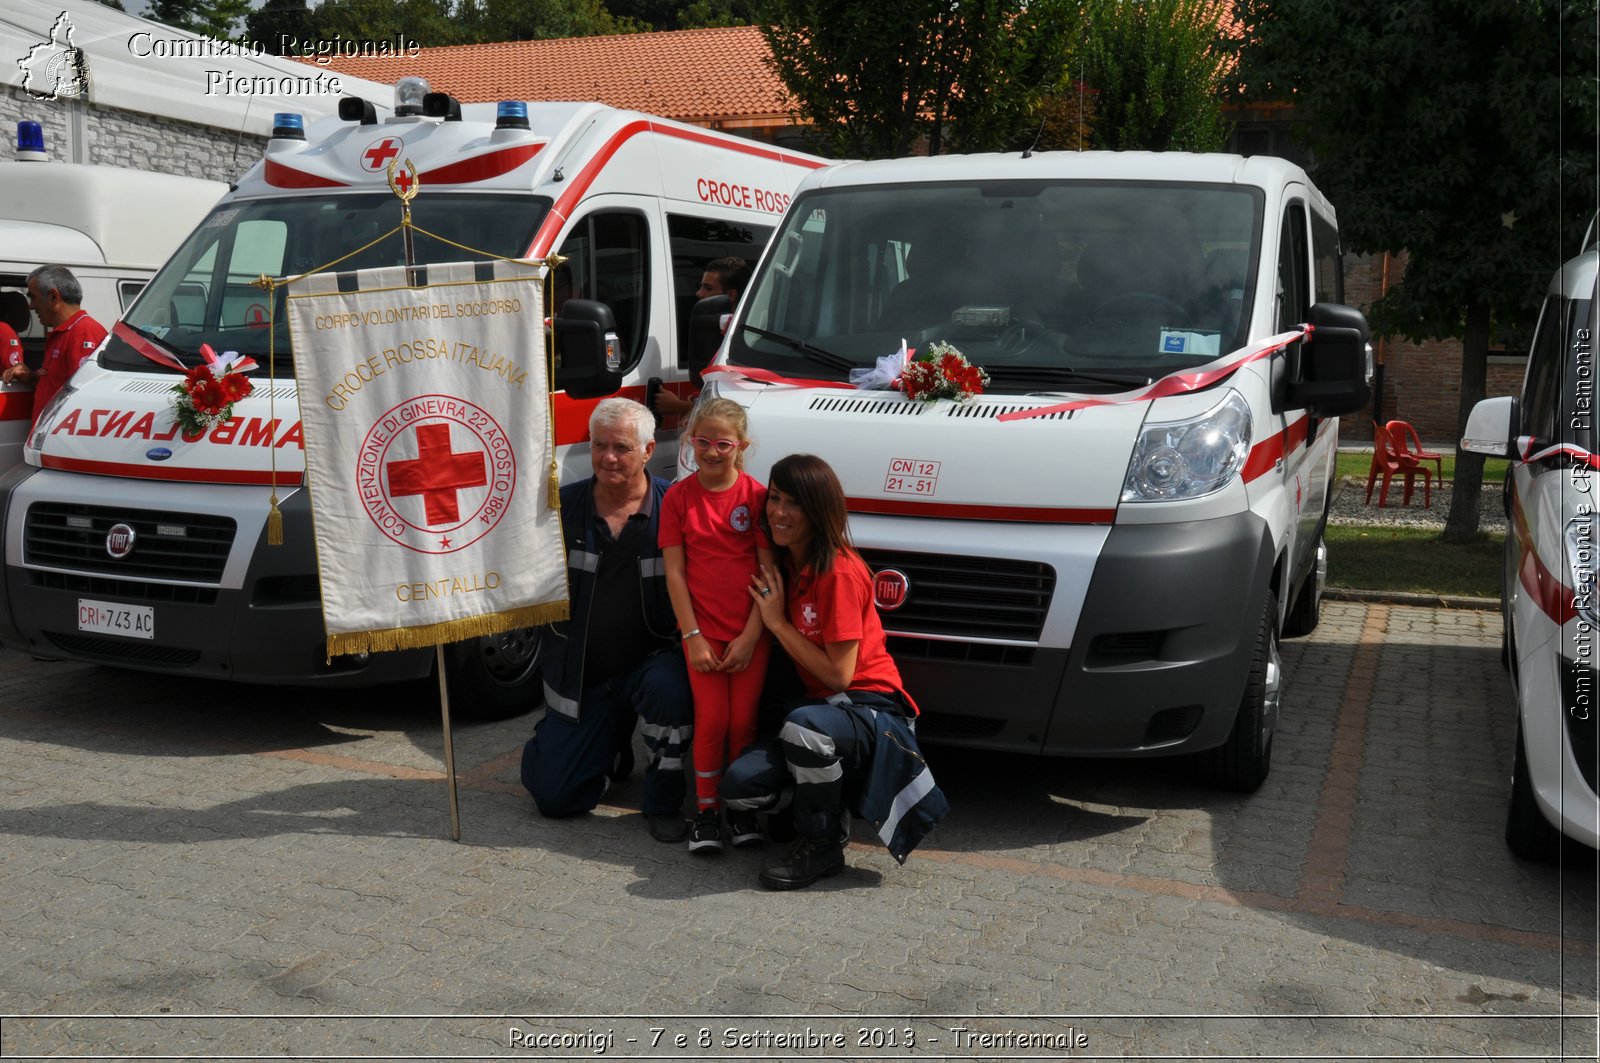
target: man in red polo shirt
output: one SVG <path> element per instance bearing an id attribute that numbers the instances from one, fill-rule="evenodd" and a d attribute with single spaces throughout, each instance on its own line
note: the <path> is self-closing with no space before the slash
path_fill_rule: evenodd
<path id="1" fill-rule="evenodd" d="M 107 330 L 81 309 L 82 286 L 65 266 L 47 265 L 34 270 L 27 279 L 28 302 L 41 324 L 49 330 L 41 368 L 36 371 L 23 364 L 7 366 L 0 376 L 6 383 L 29 382 L 34 383 L 33 418 L 35 424 L 42 412 L 84 361 L 96 350 L 107 335 Z"/>

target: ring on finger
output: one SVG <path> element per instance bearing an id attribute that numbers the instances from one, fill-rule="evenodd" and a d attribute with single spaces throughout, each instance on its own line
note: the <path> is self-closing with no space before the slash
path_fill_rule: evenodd
<path id="1" fill-rule="evenodd" d="M 772 588 L 770 587 L 762 587 L 759 592 L 762 597 L 768 597 L 772 592 Z"/>

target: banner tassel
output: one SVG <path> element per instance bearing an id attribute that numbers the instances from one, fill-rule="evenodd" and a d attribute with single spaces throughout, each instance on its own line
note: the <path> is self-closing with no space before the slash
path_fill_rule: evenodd
<path id="1" fill-rule="evenodd" d="M 284 540 L 283 519 L 275 491 L 271 496 L 266 528 L 267 542 L 268 546 L 277 546 L 282 545 Z"/>

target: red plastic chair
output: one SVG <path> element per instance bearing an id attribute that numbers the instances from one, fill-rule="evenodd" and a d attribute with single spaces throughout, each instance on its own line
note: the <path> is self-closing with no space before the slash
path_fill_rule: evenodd
<path id="1" fill-rule="evenodd" d="M 1431 490 L 1432 470 L 1422 466 L 1417 459 L 1404 451 L 1385 427 L 1374 422 L 1374 454 L 1368 477 L 1366 500 L 1369 505 L 1373 487 L 1378 477 L 1382 477 L 1379 506 L 1386 509 L 1387 495 L 1392 477 L 1399 475 L 1404 477 L 1403 505 L 1409 505 L 1413 492 L 1415 477 L 1420 474 L 1424 479 L 1425 506 L 1431 509 Z"/>
<path id="2" fill-rule="evenodd" d="M 1419 462 L 1434 461 L 1441 484 L 1443 480 L 1442 457 L 1440 453 L 1422 449 L 1418 434 L 1412 425 L 1402 420 L 1395 419 L 1388 422 L 1386 426 L 1387 431 L 1402 451 Z"/>

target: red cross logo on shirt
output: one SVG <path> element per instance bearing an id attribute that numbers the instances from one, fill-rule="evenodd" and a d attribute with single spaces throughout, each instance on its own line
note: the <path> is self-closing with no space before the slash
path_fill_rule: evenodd
<path id="1" fill-rule="evenodd" d="M 487 456 L 483 451 L 452 453 L 449 426 L 444 424 L 428 424 L 417 427 L 418 455 L 416 459 L 394 461 L 387 464 L 390 492 L 396 496 L 422 495 L 424 501 L 427 523 L 432 526 L 458 523 L 460 518 L 457 492 L 462 489 L 487 486 Z"/>
<path id="2" fill-rule="evenodd" d="M 389 160 L 398 156 L 403 148 L 403 142 L 396 137 L 388 137 L 372 144 L 362 155 L 362 166 L 369 171 L 380 171 L 385 169 Z"/>

